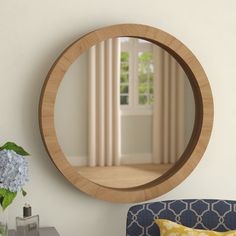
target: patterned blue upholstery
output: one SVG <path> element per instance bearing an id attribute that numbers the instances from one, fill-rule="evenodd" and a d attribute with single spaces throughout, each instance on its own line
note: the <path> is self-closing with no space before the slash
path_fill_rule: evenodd
<path id="1" fill-rule="evenodd" d="M 126 236 L 159 236 L 160 234 L 158 228 L 154 222 L 156 218 L 168 219 L 192 228 L 207 229 L 219 231 L 225 231 L 229 230 L 236 229 L 236 201 L 222 200 L 205 200 L 194 199 L 190 200 L 177 200 L 163 201 L 152 203 L 147 203 L 133 206 L 129 209 L 127 217 L 127 221 Z"/>

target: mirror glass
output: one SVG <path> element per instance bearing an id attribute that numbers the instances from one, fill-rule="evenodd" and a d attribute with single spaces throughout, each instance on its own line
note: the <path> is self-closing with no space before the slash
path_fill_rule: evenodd
<path id="1" fill-rule="evenodd" d="M 160 47 L 146 40 L 130 37 L 121 37 L 107 40 L 91 48 L 80 56 L 67 71 L 58 90 L 55 107 L 55 125 L 58 141 L 68 161 L 77 169 L 79 174 L 100 185 L 116 188 L 128 188 L 142 185 L 158 178 L 175 164 L 185 150 L 190 140 L 193 130 L 195 118 L 195 103 L 192 88 L 186 74 L 176 60 L 170 54 Z"/>

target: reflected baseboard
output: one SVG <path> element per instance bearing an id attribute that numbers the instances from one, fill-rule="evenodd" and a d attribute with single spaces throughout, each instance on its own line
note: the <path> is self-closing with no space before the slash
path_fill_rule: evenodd
<path id="1" fill-rule="evenodd" d="M 87 166 L 87 162 L 88 158 L 87 156 L 67 156 L 67 159 L 72 166 Z"/>
<path id="2" fill-rule="evenodd" d="M 133 153 L 131 154 L 122 154 L 121 159 L 121 163 L 122 165 L 137 164 L 137 163 L 142 164 L 151 164 L 152 162 L 152 153 Z"/>
<path id="3" fill-rule="evenodd" d="M 138 163 L 147 164 L 151 164 L 152 162 L 152 153 L 133 153 L 131 154 L 122 154 L 121 157 L 121 164 L 124 165 L 134 164 Z M 67 159 L 72 166 L 84 166 L 84 167 L 88 165 L 88 157 L 86 156 L 67 156 Z"/>

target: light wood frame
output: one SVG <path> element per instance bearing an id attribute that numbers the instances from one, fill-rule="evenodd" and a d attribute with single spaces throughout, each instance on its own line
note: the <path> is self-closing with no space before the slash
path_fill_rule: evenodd
<path id="1" fill-rule="evenodd" d="M 115 202 L 120 202 L 124 203 L 145 201 L 159 196 L 171 190 L 183 181 L 194 169 L 202 157 L 209 141 L 213 123 L 213 101 L 210 86 L 206 75 L 202 67 L 199 62 L 190 50 L 181 42 L 171 35 L 159 29 L 144 25 L 134 24 L 122 24 L 107 27 L 96 30 L 87 34 L 73 43 L 67 48 L 62 53 L 55 62 L 48 74 L 42 89 L 39 110 L 40 130 L 44 144 L 51 159 L 59 170 L 75 187 L 88 194 L 99 199 Z M 54 109 L 57 92 L 65 73 L 71 65 L 78 57 L 92 46 L 107 39 L 120 36 L 135 37 L 141 38 L 149 41 L 161 47 L 170 53 L 180 64 L 183 68 L 189 79 L 194 93 L 196 109 L 195 122 L 193 133 L 189 143 L 186 149 L 181 157 L 172 168 L 163 175 L 152 182 L 139 186 L 127 189 L 110 188 L 94 183 L 80 175 L 76 170 L 67 160 L 58 142 L 54 125 Z"/>

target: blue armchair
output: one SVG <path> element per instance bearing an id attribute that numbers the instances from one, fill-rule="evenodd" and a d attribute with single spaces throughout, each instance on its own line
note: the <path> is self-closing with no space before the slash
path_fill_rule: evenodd
<path id="1" fill-rule="evenodd" d="M 148 203 L 136 205 L 131 207 L 128 212 L 127 219 L 126 236 L 161 236 L 158 228 L 154 221 L 158 218 L 168 219 L 192 228 L 215 230 L 220 232 L 236 229 L 236 201 L 223 200 L 190 199 L 192 200 L 177 200 L 163 201 L 152 203 Z"/>

